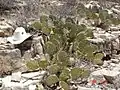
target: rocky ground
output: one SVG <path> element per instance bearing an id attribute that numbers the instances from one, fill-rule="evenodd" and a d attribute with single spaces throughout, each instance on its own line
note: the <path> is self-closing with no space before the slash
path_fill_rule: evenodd
<path id="1" fill-rule="evenodd" d="M 20 46 L 15 46 L 7 41 L 7 37 L 12 35 L 16 27 L 21 26 L 24 24 L 28 23 L 29 21 L 33 21 L 37 19 L 37 15 L 31 18 L 32 17 L 26 17 L 30 19 L 26 21 L 25 17 L 21 17 L 24 15 L 20 15 L 19 16 L 20 12 L 16 12 L 16 10 L 9 11 L 5 10 L 0 19 L 0 67 L 1 80 L 0 85 L 0 90 L 37 90 L 34 88 L 38 87 L 42 89 L 39 90 L 44 90 L 44 88 L 41 84 L 40 82 L 45 74 L 46 74 L 46 71 L 40 71 L 42 72 L 36 71 L 32 72 L 28 72 L 28 68 L 24 65 L 27 60 L 36 60 L 41 58 L 46 55 L 43 54 L 44 52 L 42 45 L 44 44 L 44 41 L 42 37 L 36 34 L 31 38 L 27 40 Z M 104 60 L 103 65 L 99 66 L 100 65 L 93 65 L 83 61 L 83 62 L 79 64 L 78 62 L 75 64 L 81 67 L 86 67 L 91 69 L 91 73 L 89 77 L 84 81 L 88 83 L 81 82 L 83 83 L 75 82 L 72 83 L 79 83 L 74 86 L 72 86 L 73 90 L 77 87 L 77 90 L 119 90 L 120 88 L 120 55 L 118 54 L 114 54 L 111 59 L 107 60 Z M 120 33 L 120 27 L 119 25 L 117 26 L 112 26 L 109 28 L 113 30 L 109 33 L 99 28 L 91 27 L 96 30 L 94 33 L 95 39 L 88 40 L 91 42 L 96 43 L 102 42 L 103 44 L 106 40 L 110 40 L 113 39 L 117 41 L 115 43 L 113 40 L 113 47 L 119 50 L 119 46 L 120 42 L 118 41 Z M 45 13 L 49 14 L 49 10 L 50 8 L 48 7 L 55 7 L 63 5 L 66 2 L 58 1 L 52 1 L 50 2 L 46 0 L 45 1 L 43 0 L 41 5 L 42 9 L 39 10 L 44 10 L 46 11 L 42 12 L 42 14 Z M 19 1 L 19 0 L 16 2 L 20 9 L 18 10 L 21 10 L 26 6 L 26 2 L 23 0 Z M 67 13 L 60 12 L 59 9 L 61 10 L 62 7 L 57 8 L 58 12 L 55 13 L 57 15 L 58 13 L 62 15 Z M 115 14 L 120 14 L 120 13 L 119 9 L 113 9 L 112 7 L 113 14 L 115 11 Z M 113 3 L 114 2 L 108 2 L 112 4 L 109 4 L 104 7 L 111 7 Z M 88 22 L 84 20 L 83 21 L 82 23 L 88 24 Z M 32 15 L 36 13 L 35 12 L 30 14 Z M 82 3 L 84 3 L 85 4 L 86 3 L 82 1 Z M 45 8 L 49 9 L 45 10 Z M 52 13 L 54 13 L 54 10 L 53 11 Z M 104 36 L 104 38 L 101 37 Z M 20 21 L 25 21 L 23 22 Z M 28 46 L 31 45 L 30 47 Z"/>

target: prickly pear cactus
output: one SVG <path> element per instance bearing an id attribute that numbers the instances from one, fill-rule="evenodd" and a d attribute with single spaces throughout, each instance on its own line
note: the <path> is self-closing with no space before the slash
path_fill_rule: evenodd
<path id="1" fill-rule="evenodd" d="M 48 66 L 48 70 L 50 74 L 56 74 L 60 71 L 60 67 L 56 64 L 52 64 L 54 65 Z"/>
<path id="2" fill-rule="evenodd" d="M 62 81 L 60 81 L 59 84 L 60 85 L 62 89 L 67 90 L 69 90 L 69 86 L 66 82 Z"/>
<path id="3" fill-rule="evenodd" d="M 59 78 L 55 75 L 51 75 L 47 77 L 46 80 L 46 84 L 49 86 L 56 84 L 58 81 L 59 83 Z"/>
<path id="4" fill-rule="evenodd" d="M 102 59 L 104 55 L 102 54 L 104 53 L 97 53 L 94 58 L 93 63 L 96 64 L 100 65 L 103 64 L 103 63 Z"/>
<path id="5" fill-rule="evenodd" d="M 27 67 L 31 70 L 35 70 L 39 68 L 39 65 L 37 61 L 28 61 L 26 64 Z"/>
<path id="6" fill-rule="evenodd" d="M 70 69 L 68 68 L 64 68 L 61 73 L 59 77 L 60 80 L 62 81 L 66 81 L 71 78 L 70 75 Z"/>
<path id="7" fill-rule="evenodd" d="M 49 62 L 45 59 L 41 60 L 40 61 L 39 59 L 38 64 L 41 69 L 46 69 L 46 68 L 49 64 Z"/>
<path id="8" fill-rule="evenodd" d="M 57 51 L 56 47 L 58 47 L 53 43 L 49 41 L 46 43 L 46 52 L 51 55 L 55 55 L 53 54 Z"/>
<path id="9" fill-rule="evenodd" d="M 80 77 L 82 73 L 82 69 L 80 68 L 74 67 L 76 68 L 71 69 L 71 72 L 72 80 L 76 80 L 76 79 L 80 78 Z"/>
<path id="10" fill-rule="evenodd" d="M 69 64 L 69 58 L 68 54 L 64 51 L 62 51 L 60 50 L 57 55 L 57 60 L 60 61 L 63 66 L 65 66 Z"/>
<path id="11" fill-rule="evenodd" d="M 40 30 L 42 29 L 42 24 L 39 22 L 34 22 L 32 25 L 35 29 Z"/>

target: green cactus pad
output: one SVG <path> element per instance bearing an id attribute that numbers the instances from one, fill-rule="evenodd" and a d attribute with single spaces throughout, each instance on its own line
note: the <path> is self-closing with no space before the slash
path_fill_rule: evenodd
<path id="1" fill-rule="evenodd" d="M 62 81 L 60 81 L 59 84 L 63 90 L 69 90 L 69 86 L 66 82 Z"/>
<path id="2" fill-rule="evenodd" d="M 37 61 L 33 60 L 34 61 L 30 61 L 26 62 L 26 66 L 31 70 L 35 70 L 39 68 L 39 65 Z"/>
<path id="3" fill-rule="evenodd" d="M 59 78 L 55 75 L 51 75 L 47 77 L 46 80 L 46 84 L 49 86 L 56 84 L 58 81 L 59 83 Z"/>
<path id="4" fill-rule="evenodd" d="M 46 43 L 46 52 L 51 55 L 52 55 L 56 52 L 57 48 L 56 50 L 56 45 L 53 43 L 49 41 Z"/>
<path id="5" fill-rule="evenodd" d="M 71 72 L 72 80 L 76 80 L 76 79 L 80 78 L 81 75 L 83 70 L 80 68 L 74 67 L 76 68 L 71 69 Z"/>
<path id="6" fill-rule="evenodd" d="M 58 71 L 59 73 L 60 67 L 56 64 L 49 66 L 48 69 L 49 73 L 52 74 L 57 74 Z"/>

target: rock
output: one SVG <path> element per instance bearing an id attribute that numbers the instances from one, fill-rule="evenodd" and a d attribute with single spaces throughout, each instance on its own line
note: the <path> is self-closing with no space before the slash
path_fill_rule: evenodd
<path id="1" fill-rule="evenodd" d="M 109 83 L 114 84 L 116 88 L 119 88 L 120 86 L 119 82 L 120 84 L 120 72 L 118 71 L 112 71 L 108 70 L 103 73 L 103 74 L 106 79 Z"/>
<path id="2" fill-rule="evenodd" d="M 111 59 L 112 62 L 117 64 L 118 62 L 119 64 L 119 60 L 117 59 Z"/>
<path id="3" fill-rule="evenodd" d="M 113 71 L 120 71 L 120 67 L 115 67 L 114 66 Z"/>
<path id="4" fill-rule="evenodd" d="M 27 87 L 21 87 L 17 86 L 15 87 L 11 87 L 11 90 L 29 90 L 29 88 Z"/>
<path id="5" fill-rule="evenodd" d="M 104 43 L 104 40 L 100 38 L 96 38 L 98 39 L 87 39 L 88 41 L 94 44 L 100 44 Z"/>
<path id="6" fill-rule="evenodd" d="M 19 49 L 15 49 L 9 50 L 11 49 L 7 49 L 3 50 L 0 50 L 0 56 L 8 56 L 12 59 L 16 59 L 21 58 L 21 53 Z"/>
<path id="7" fill-rule="evenodd" d="M 0 44 L 0 50 L 10 49 L 14 49 L 14 45 L 10 44 Z"/>
<path id="8" fill-rule="evenodd" d="M 120 10 L 117 9 L 113 7 L 112 6 L 111 10 L 116 13 L 119 14 L 120 14 Z"/>
<path id="9" fill-rule="evenodd" d="M 20 7 L 24 7 L 27 6 L 27 3 L 24 1 L 17 0 L 16 3 L 17 1 L 16 6 Z"/>
<path id="10" fill-rule="evenodd" d="M 104 61 L 103 65 L 101 66 L 105 68 L 109 66 L 110 62 L 108 61 Z"/>
<path id="11" fill-rule="evenodd" d="M 4 37 L 5 35 L 4 31 L 2 30 L 0 30 L 0 37 Z"/>
<path id="12" fill-rule="evenodd" d="M 11 81 L 16 82 L 20 82 L 21 78 L 21 72 L 16 72 L 18 73 L 12 73 Z"/>
<path id="13" fill-rule="evenodd" d="M 9 87 L 7 87 L 2 90 L 13 90 Z"/>
<path id="14" fill-rule="evenodd" d="M 37 87 L 37 89 L 41 90 L 45 90 L 42 84 L 38 84 Z"/>
<path id="15" fill-rule="evenodd" d="M 6 49 L 4 50 L 0 50 L 0 73 L 2 74 L 4 72 L 12 71 L 23 70 L 27 70 L 23 67 L 23 63 L 21 57 L 21 53 L 19 49 Z M 22 69 L 23 68 L 25 69 Z"/>
<path id="16" fill-rule="evenodd" d="M 101 90 L 103 89 L 97 88 L 90 88 L 78 86 L 78 89 L 76 90 Z"/>
<path id="17" fill-rule="evenodd" d="M 39 43 L 37 44 L 36 45 L 37 49 L 36 47 L 37 52 L 39 55 L 43 55 L 43 48 L 41 44 Z"/>
<path id="18" fill-rule="evenodd" d="M 116 50 L 119 50 L 119 40 L 116 39 L 116 41 L 112 41 L 113 48 L 115 53 L 116 52 Z M 116 54 L 116 53 L 115 54 Z"/>
<path id="19" fill-rule="evenodd" d="M 36 90 L 36 85 L 29 85 L 29 90 Z"/>
<path id="20" fill-rule="evenodd" d="M 20 73 L 18 72 L 19 73 L 14 73 L 14 77 L 15 75 L 14 80 L 19 81 L 20 79 L 20 82 L 13 82 L 12 79 L 13 79 L 12 76 L 7 76 L 3 78 L 2 77 L 2 81 L 4 85 L 4 89 L 1 90 L 35 90 L 36 86 L 42 79 L 46 73 L 46 71 L 37 71 L 35 72 L 36 71 L 32 72 L 24 73 L 20 74 L 20 78 L 18 74 Z M 9 88 L 11 89 L 8 89 Z"/>
<path id="21" fill-rule="evenodd" d="M 113 68 L 113 71 L 120 71 L 120 63 L 115 65 L 117 66 Z"/>
<path id="22" fill-rule="evenodd" d="M 93 83 L 92 81 L 95 80 L 95 83 L 94 84 L 98 84 L 102 82 L 100 81 L 106 81 L 103 75 L 103 72 L 107 71 L 104 69 L 100 69 L 102 70 L 98 70 L 91 73 L 88 79 L 88 81 L 89 85 L 93 85 Z"/>
<path id="23" fill-rule="evenodd" d="M 46 71 L 40 71 L 36 72 L 26 73 L 22 74 L 21 84 L 22 82 L 24 86 L 27 86 L 28 85 L 37 83 L 41 81 L 46 73 Z"/>
<path id="24" fill-rule="evenodd" d="M 0 42 L 1 40 L 0 44 L 6 44 L 7 42 L 7 38 L 1 37 L 0 38 Z"/>
<path id="25" fill-rule="evenodd" d="M 112 67 L 115 67 L 117 65 L 114 63 L 110 63 L 111 68 Z"/>
<path id="26" fill-rule="evenodd" d="M 119 31 L 120 27 L 112 26 L 110 26 L 110 29 L 113 33 Z"/>
<path id="27" fill-rule="evenodd" d="M 114 35 L 109 33 L 98 33 L 100 34 L 95 34 L 96 39 L 97 38 L 100 38 L 108 42 L 109 41 L 118 39 L 116 38 L 118 37 Z"/>
<path id="28" fill-rule="evenodd" d="M 119 36 L 120 35 L 120 31 L 112 31 L 111 34 L 117 36 Z"/>
<path id="29" fill-rule="evenodd" d="M 0 78 L 0 90 L 4 90 L 3 89 L 5 86 Z"/>

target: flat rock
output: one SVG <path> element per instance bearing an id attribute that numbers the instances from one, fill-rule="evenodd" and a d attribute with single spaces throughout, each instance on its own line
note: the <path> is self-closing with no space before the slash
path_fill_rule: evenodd
<path id="1" fill-rule="evenodd" d="M 103 90 L 99 88 L 90 88 L 78 86 L 78 90 Z"/>
<path id="2" fill-rule="evenodd" d="M 119 60 L 117 59 L 111 59 L 112 62 L 117 64 L 118 62 L 119 64 Z"/>
<path id="3" fill-rule="evenodd" d="M 102 67 L 106 68 L 107 67 L 111 64 L 110 63 L 109 61 L 104 61 Z"/>
<path id="4" fill-rule="evenodd" d="M 113 68 L 113 71 L 120 71 L 120 63 L 115 65 L 117 66 Z"/>
<path id="5" fill-rule="evenodd" d="M 108 70 L 103 73 L 103 74 L 106 79 L 109 83 L 114 84 L 118 89 L 120 86 L 120 72 L 118 71 L 112 71 Z"/>
<path id="6" fill-rule="evenodd" d="M 21 74 L 19 78 L 19 74 L 18 76 L 19 73 L 14 73 L 14 75 L 13 76 L 14 76 L 14 80 L 15 80 L 17 81 L 12 81 L 13 78 L 12 76 L 5 76 L 7 77 L 2 78 L 2 81 L 4 85 L 4 88 L 1 90 L 9 90 L 9 89 L 5 89 L 7 88 L 11 88 L 10 89 L 11 90 L 35 90 L 36 86 L 35 88 L 35 85 L 40 82 L 46 73 L 46 71 L 36 71 L 38 72 L 33 72 L 25 73 Z M 20 82 L 15 82 L 18 81 L 19 81 L 20 79 Z"/>
<path id="7" fill-rule="evenodd" d="M 20 82 L 21 78 L 21 72 L 16 72 L 18 73 L 12 73 L 11 81 Z"/>
<path id="8" fill-rule="evenodd" d="M 4 50 L 0 50 L 0 56 L 8 56 L 12 59 L 16 59 L 21 58 L 21 53 L 19 49 L 6 49 Z"/>
<path id="9" fill-rule="evenodd" d="M 18 70 L 23 71 L 21 70 L 25 71 L 23 70 L 27 71 L 26 70 L 25 64 L 24 66 L 21 58 L 21 53 L 19 49 L 6 49 L 4 50 L 0 50 L 0 74 L 2 74 L 2 72 L 15 71 L 20 71 Z"/>
<path id="10" fill-rule="evenodd" d="M 10 49 L 14 49 L 14 45 L 10 44 L 7 44 L 3 43 L 5 44 L 0 44 L 0 50 Z"/>
<path id="11" fill-rule="evenodd" d="M 95 84 L 101 83 L 101 81 L 105 81 L 106 80 L 103 75 L 103 72 L 107 71 L 104 69 L 100 69 L 102 70 L 98 70 L 91 73 L 88 79 L 88 83 L 92 85 L 93 84 L 92 81 L 95 80 L 96 81 Z"/>

